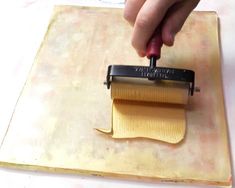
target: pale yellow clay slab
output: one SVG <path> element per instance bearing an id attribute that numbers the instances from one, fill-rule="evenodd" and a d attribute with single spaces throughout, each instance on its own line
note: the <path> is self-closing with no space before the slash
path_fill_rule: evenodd
<path id="1" fill-rule="evenodd" d="M 114 9 L 82 8 L 67 6 L 56 7 L 50 26 L 36 58 L 30 74 L 17 104 L 7 132 L 0 148 L 0 166 L 37 170 L 42 170 L 56 172 L 94 174 L 103 176 L 160 181 L 167 181 L 222 185 L 231 185 L 231 173 L 226 122 L 223 99 L 218 38 L 218 25 L 216 13 L 210 12 L 196 12 L 192 14 L 183 27 L 182 32 L 178 34 L 173 48 L 163 48 L 162 58 L 158 65 L 192 69 L 196 71 L 196 82 L 201 88 L 201 92 L 190 98 L 186 115 L 187 125 L 187 131 L 184 140 L 178 144 L 174 145 L 146 139 L 113 139 L 94 130 L 94 127 L 109 129 L 111 122 L 110 116 L 111 112 L 110 93 L 103 84 L 106 74 L 107 66 L 113 63 L 117 64 L 148 65 L 148 60 L 137 56 L 130 44 L 131 27 L 122 19 L 123 13 L 121 9 Z"/>
<path id="2" fill-rule="evenodd" d="M 112 120 L 111 130 L 97 129 L 99 131 L 107 134 L 111 134 L 113 138 L 136 138 L 140 137 L 145 138 L 149 138 L 170 143 L 179 143 L 184 137 L 186 128 L 185 111 L 185 105 L 175 105 L 176 104 L 187 104 L 188 98 L 188 85 L 184 83 L 175 83 L 163 81 L 159 82 L 155 82 L 142 79 L 134 79 L 120 78 L 113 80 L 111 87 L 111 98 L 113 99 Z M 175 104 L 173 105 L 168 105 L 172 103 Z"/>
<path id="3" fill-rule="evenodd" d="M 112 138 L 131 138 L 142 137 L 155 139 L 171 143 L 177 143 L 181 141 L 184 137 L 186 127 L 185 116 L 185 112 L 184 108 L 172 106 L 170 107 L 167 105 L 162 105 L 151 103 L 132 102 L 124 101 L 113 101 L 113 133 Z"/>

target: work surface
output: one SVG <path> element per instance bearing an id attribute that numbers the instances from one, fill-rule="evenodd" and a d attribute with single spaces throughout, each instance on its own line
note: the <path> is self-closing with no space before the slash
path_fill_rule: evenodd
<path id="1" fill-rule="evenodd" d="M 77 85 L 78 87 L 79 85 L 79 83 L 74 83 L 75 89 Z M 53 121 L 51 121 L 50 124 L 53 124 Z"/>

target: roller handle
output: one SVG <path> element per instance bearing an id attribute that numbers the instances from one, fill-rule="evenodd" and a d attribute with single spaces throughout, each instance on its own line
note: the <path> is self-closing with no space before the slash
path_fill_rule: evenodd
<path id="1" fill-rule="evenodd" d="M 157 59 L 159 59 L 161 55 L 161 48 L 163 44 L 162 38 L 161 35 L 161 31 L 158 27 L 158 29 L 156 29 L 153 35 L 147 45 L 146 55 L 148 59 L 152 58 L 153 57 Z"/>

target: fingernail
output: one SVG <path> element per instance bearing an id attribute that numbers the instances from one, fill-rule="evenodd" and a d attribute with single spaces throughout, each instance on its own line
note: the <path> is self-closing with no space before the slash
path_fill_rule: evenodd
<path id="1" fill-rule="evenodd" d="M 139 51 L 137 52 L 140 57 L 145 57 L 146 53 L 143 51 Z"/>

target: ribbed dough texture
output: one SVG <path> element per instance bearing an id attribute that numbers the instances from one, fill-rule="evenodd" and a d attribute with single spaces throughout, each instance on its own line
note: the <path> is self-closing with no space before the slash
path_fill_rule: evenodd
<path id="1" fill-rule="evenodd" d="M 113 138 L 138 138 L 138 137 L 158 140 L 170 143 L 178 143 L 184 138 L 186 127 L 186 122 L 184 105 L 188 103 L 188 84 L 179 82 L 159 81 L 152 81 L 140 79 L 114 78 L 111 84 L 111 98 L 113 99 L 112 122 L 112 127 L 110 130 L 98 129 L 97 130 L 106 134 L 111 134 Z"/>
<path id="2" fill-rule="evenodd" d="M 113 138 L 132 138 L 141 137 L 154 139 L 159 140 L 170 143 L 177 143 L 181 141 L 184 137 L 186 127 L 185 118 L 185 110 L 178 106 L 170 107 L 167 105 L 159 105 L 150 103 L 140 102 L 132 102 L 124 100 L 114 100 L 113 103 Z"/>
<path id="3" fill-rule="evenodd" d="M 148 84 L 140 83 L 142 84 L 132 83 L 132 84 L 125 82 L 112 82 L 111 89 L 111 98 L 114 99 L 131 100 L 137 101 L 158 102 L 162 103 L 183 104 L 187 104 L 188 102 L 188 87 L 186 84 L 182 84 L 178 83 L 174 84 L 167 82 L 160 82 L 156 83 L 152 82 L 152 84 Z"/>

